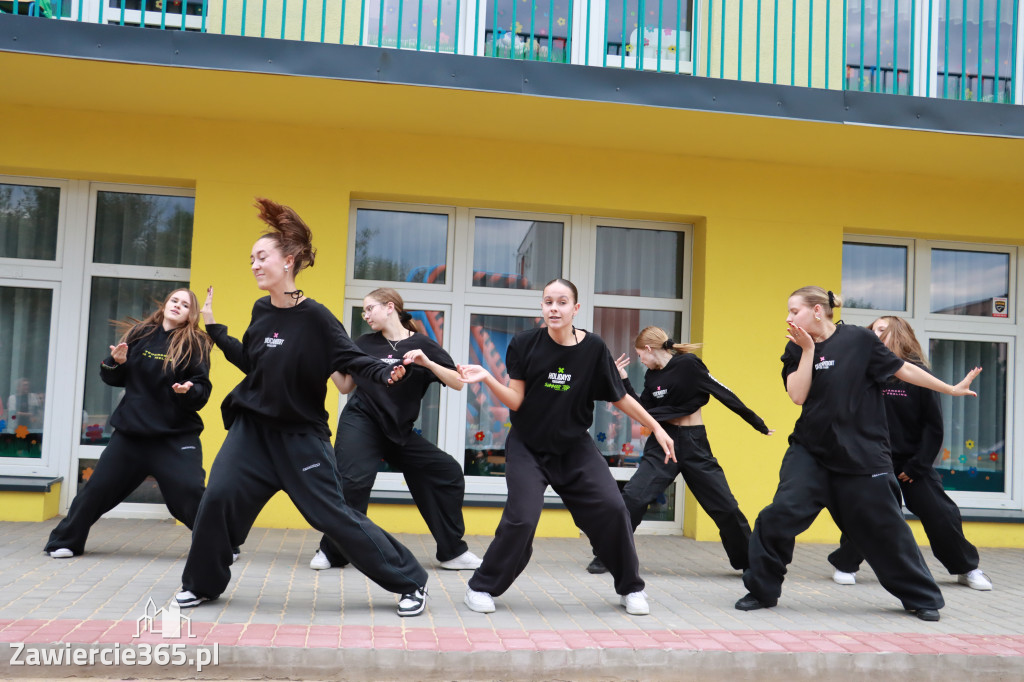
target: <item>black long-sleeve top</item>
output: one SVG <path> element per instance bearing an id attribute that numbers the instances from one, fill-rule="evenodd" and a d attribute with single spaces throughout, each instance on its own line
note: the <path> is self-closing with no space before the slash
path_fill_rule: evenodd
<path id="1" fill-rule="evenodd" d="M 357 374 L 379 383 L 388 383 L 391 367 L 360 350 L 334 315 L 320 303 L 308 298 L 293 307 L 280 308 L 273 306 L 268 295 L 254 304 L 250 323 L 241 341 L 228 335 L 226 326 L 218 324 L 207 325 L 207 330 L 226 358 L 247 375 L 221 403 L 225 427 L 229 428 L 240 411 L 244 411 L 258 417 L 261 422 L 291 433 L 313 433 L 326 440 L 331 439 L 327 412 L 324 408 L 328 380 L 333 372 Z"/>
<path id="2" fill-rule="evenodd" d="M 198 412 L 208 401 L 212 387 L 209 377 L 209 358 L 193 358 L 187 366 L 170 367 L 164 372 L 164 363 L 171 334 L 158 325 L 133 328 L 126 341 L 128 348 L 126 361 L 119 365 L 109 355 L 100 365 L 100 377 L 106 384 L 126 389 L 123 398 L 110 417 L 109 424 L 117 430 L 129 435 L 153 437 L 201 432 L 204 426 Z M 177 394 L 172 387 L 175 383 L 183 384 L 190 381 L 194 384 L 185 394 Z"/>
<path id="3" fill-rule="evenodd" d="M 660 423 L 692 414 L 708 403 L 712 395 L 761 433 L 767 434 L 769 430 L 762 419 L 745 405 L 733 392 L 715 379 L 701 360 L 691 353 L 680 353 L 674 355 L 662 369 L 648 370 L 645 375 L 643 392 L 638 397 L 628 379 L 624 381 L 627 391 Z"/>
<path id="4" fill-rule="evenodd" d="M 883 385 L 882 390 L 890 438 L 892 456 L 896 473 L 906 473 L 913 481 L 923 478 L 932 467 L 942 445 L 944 430 L 940 398 L 937 392 L 898 380 L 894 380 Z"/>

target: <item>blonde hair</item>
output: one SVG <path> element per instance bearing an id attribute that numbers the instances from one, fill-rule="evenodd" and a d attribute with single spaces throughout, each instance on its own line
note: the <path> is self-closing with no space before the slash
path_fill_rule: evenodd
<path id="1" fill-rule="evenodd" d="M 799 296 L 805 303 L 809 307 L 820 305 L 828 319 L 832 320 L 834 309 L 841 307 L 843 302 L 841 296 L 818 286 L 805 286 L 793 292 L 789 297 Z"/>
<path id="2" fill-rule="evenodd" d="M 385 305 L 388 303 L 392 303 L 396 313 L 403 327 L 415 333 L 422 333 L 417 324 L 410 314 L 404 310 L 404 302 L 402 297 L 395 289 L 388 287 L 381 287 L 370 292 L 366 297 L 371 298 L 380 303 Z"/>
<path id="3" fill-rule="evenodd" d="M 920 344 L 910 324 L 902 318 L 894 316 L 882 316 L 870 324 L 869 328 L 873 330 L 878 321 L 886 321 L 887 328 L 880 337 L 881 341 L 898 357 L 905 361 L 929 367 Z"/>
<path id="4" fill-rule="evenodd" d="M 670 337 L 665 330 L 656 326 L 648 326 L 640 331 L 635 340 L 634 348 L 641 349 L 649 345 L 652 349 L 660 349 L 669 351 L 672 354 L 691 353 L 702 346 L 702 344 L 682 343 L 675 343 Z"/>

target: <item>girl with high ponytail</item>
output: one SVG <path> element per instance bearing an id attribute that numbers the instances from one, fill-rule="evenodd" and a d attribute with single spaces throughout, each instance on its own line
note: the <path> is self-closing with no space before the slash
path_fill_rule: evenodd
<path id="1" fill-rule="evenodd" d="M 354 566 L 387 590 L 400 594 L 399 616 L 419 615 L 425 609 L 426 573 L 406 547 L 347 504 L 337 484 L 338 474 L 324 407 L 327 380 L 336 372 L 355 375 L 382 386 L 398 381 L 405 373 L 403 364 L 388 365 L 358 349 L 334 314 L 296 287 L 295 277 L 315 261 L 311 230 L 293 209 L 267 199 L 257 199 L 258 216 L 267 228 L 252 247 L 250 263 L 258 288 L 270 294 L 254 303 L 251 320 L 241 341 L 228 335 L 226 326 L 214 323 L 211 286 L 202 312 L 208 333 L 229 360 L 246 375 L 221 406 L 228 434 L 213 466 L 208 487 L 200 505 L 192 544 L 182 577 L 183 590 L 175 596 L 179 607 L 191 607 L 219 597 L 229 582 L 234 544 L 247 535 L 255 518 L 274 493 L 284 489 L 305 519 L 341 547 Z"/>
<path id="2" fill-rule="evenodd" d="M 749 525 L 729 487 L 723 470 L 712 453 L 701 414 L 701 408 L 708 403 L 712 395 L 761 433 L 770 435 L 774 432 L 730 390 L 715 379 L 694 352 L 701 344 L 676 343 L 661 327 L 649 326 L 640 331 L 633 345 L 641 362 L 647 369 L 641 394 L 637 395 L 628 378 L 626 367 L 631 360 L 624 353 L 615 362 L 627 391 L 671 436 L 675 444 L 676 461 L 668 460 L 655 440 L 649 437 L 637 470 L 621 491 L 635 531 L 650 505 L 679 474 L 701 506 L 718 526 L 722 542 L 731 565 L 740 571 L 748 566 L 747 547 L 751 531 Z M 605 567 L 596 556 L 587 568 L 590 573 L 604 573 Z"/>
<path id="3" fill-rule="evenodd" d="M 351 394 L 340 417 L 335 444 L 335 455 L 341 476 L 344 498 L 355 509 L 365 514 L 381 459 L 403 473 L 413 499 L 437 544 L 436 557 L 441 568 L 454 570 L 478 568 L 481 560 L 471 552 L 463 538 L 465 527 L 462 509 L 465 486 L 463 469 L 455 459 L 413 430 L 423 397 L 432 383 L 436 382 L 455 390 L 461 390 L 463 385 L 452 359 L 440 345 L 418 329 L 400 294 L 392 288 L 377 288 L 363 299 L 363 317 L 374 333 L 361 335 L 355 344 L 368 354 L 389 364 L 407 363 L 407 375 L 399 384 L 386 388 L 353 374 L 335 375 L 335 382 L 342 394 Z M 325 535 L 309 566 L 316 571 L 348 564 L 343 552 Z"/>

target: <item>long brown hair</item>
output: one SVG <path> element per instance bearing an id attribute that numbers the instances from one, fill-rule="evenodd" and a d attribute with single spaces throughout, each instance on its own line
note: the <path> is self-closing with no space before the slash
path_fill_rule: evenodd
<path id="1" fill-rule="evenodd" d="M 395 289 L 388 287 L 382 287 L 374 290 L 367 294 L 367 298 L 371 298 L 385 305 L 389 303 L 393 304 L 396 313 L 403 327 L 414 333 L 422 333 L 410 314 L 404 310 L 404 302 L 402 297 Z"/>
<path id="2" fill-rule="evenodd" d="M 666 331 L 659 327 L 655 326 L 648 326 L 640 331 L 634 343 L 634 348 L 641 349 L 648 345 L 653 349 L 661 349 L 669 351 L 673 355 L 684 353 L 691 353 L 703 345 L 699 343 L 695 344 L 689 343 L 675 343 L 670 337 Z"/>
<path id="3" fill-rule="evenodd" d="M 875 325 L 880 321 L 886 321 L 887 328 L 880 337 L 882 341 L 896 356 L 905 361 L 924 366 L 929 367 L 920 344 L 910 324 L 902 318 L 895 316 L 882 316 L 870 324 L 869 328 L 873 330 Z"/>
<path id="4" fill-rule="evenodd" d="M 208 334 L 199 328 L 198 324 L 200 317 L 200 305 L 196 296 L 190 289 L 183 288 L 171 291 L 160 306 L 152 313 L 142 320 L 129 317 L 124 320 L 112 320 L 112 324 L 121 335 L 119 343 L 130 343 L 149 336 L 162 326 L 164 319 L 164 310 L 171 297 L 177 292 L 187 292 L 190 302 L 187 321 L 169 332 L 170 337 L 167 352 L 163 364 L 163 371 L 167 372 L 169 366 L 174 369 L 181 367 L 187 367 L 194 362 L 204 362 L 208 360 L 212 342 Z"/>
<path id="5" fill-rule="evenodd" d="M 293 276 L 297 276 L 302 269 L 314 266 L 316 251 L 312 246 L 312 231 L 293 209 L 265 198 L 257 197 L 255 205 L 259 210 L 259 218 L 270 228 L 259 237 L 273 240 L 283 256 L 292 256 L 294 260 Z"/>

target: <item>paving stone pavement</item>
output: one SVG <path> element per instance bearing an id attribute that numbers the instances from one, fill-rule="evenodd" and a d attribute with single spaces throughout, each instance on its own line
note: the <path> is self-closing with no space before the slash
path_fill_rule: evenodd
<path id="1" fill-rule="evenodd" d="M 669 679 L 792 680 L 891 678 L 918 680 L 1024 680 L 1024 549 L 982 549 L 982 567 L 996 584 L 993 592 L 979 592 L 960 585 L 923 549 L 947 601 L 940 623 L 925 623 L 906 613 L 864 566 L 856 586 L 835 586 L 825 557 L 832 547 L 799 543 L 778 607 L 754 612 L 737 612 L 732 604 L 745 593 L 737 571 L 730 569 L 720 544 L 676 537 L 637 536 L 637 543 L 651 608 L 650 616 L 634 617 L 623 612 L 608 575 L 588 575 L 589 546 L 585 539 L 539 538 L 530 565 L 489 616 L 471 612 L 461 603 L 470 572 L 439 569 L 430 536 L 399 535 L 428 569 L 430 597 L 425 615 L 403 619 L 395 615 L 396 598 L 351 568 L 314 572 L 307 567 L 320 538 L 313 530 L 254 529 L 243 548 L 227 592 L 218 600 L 181 613 L 191 620 L 191 638 L 172 639 L 150 632 L 135 636 L 149 599 L 162 609 L 180 587 L 180 575 L 189 544 L 189 530 L 170 521 L 102 519 L 93 529 L 85 556 L 53 560 L 40 551 L 56 520 L 39 523 L 0 523 L 0 643 L 8 643 L 9 656 L 0 656 L 0 678 L 117 677 L 230 679 L 561 680 Z M 23 643 L 18 661 L 75 650 L 131 649 L 146 644 L 186 644 L 182 658 L 195 658 L 201 648 L 217 645 L 217 663 L 197 673 L 193 665 L 102 665 L 94 659 L 93 665 L 20 665 L 12 659 Z M 490 537 L 468 536 L 471 549 L 482 556 Z"/>

